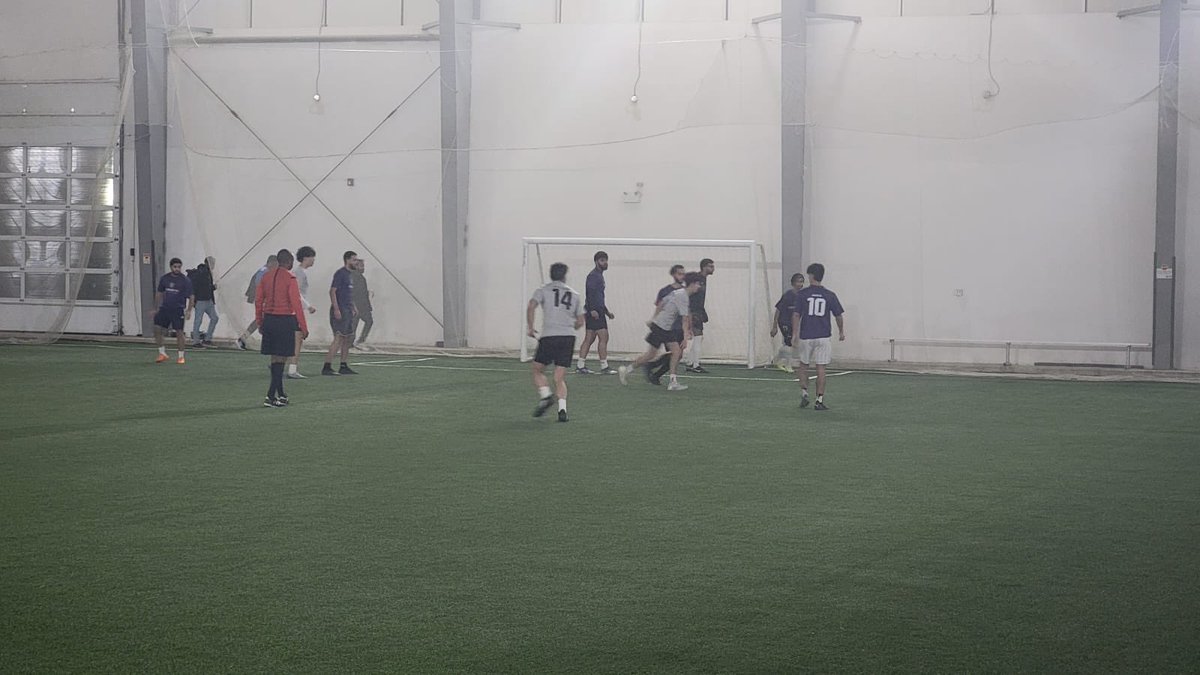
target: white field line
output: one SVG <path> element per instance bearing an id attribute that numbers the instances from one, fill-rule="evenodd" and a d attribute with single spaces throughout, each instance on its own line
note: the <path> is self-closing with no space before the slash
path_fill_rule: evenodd
<path id="1" fill-rule="evenodd" d="M 524 369 L 471 367 L 461 366 L 415 365 L 408 365 L 397 362 L 388 361 L 386 362 L 364 362 L 350 364 L 356 366 L 369 366 L 461 371 L 494 372 L 503 372 L 519 374 L 526 374 L 530 371 Z M 795 382 L 799 379 L 793 378 L 740 377 L 732 376 L 710 375 L 701 376 L 687 375 L 681 375 L 680 378 L 703 380 L 724 380 L 770 382 Z M 835 373 L 829 373 L 826 377 L 833 377 L 849 375 L 854 371 L 846 371 Z M 816 375 L 809 376 L 809 380 L 816 380 Z"/>

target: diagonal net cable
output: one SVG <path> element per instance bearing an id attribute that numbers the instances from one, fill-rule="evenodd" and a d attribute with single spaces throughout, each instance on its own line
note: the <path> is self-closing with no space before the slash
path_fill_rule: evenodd
<path id="1" fill-rule="evenodd" d="M 316 200 L 357 243 L 439 326 L 444 327 L 442 320 L 404 283 L 338 215 L 315 191 L 365 144 L 419 91 L 440 71 L 438 66 L 411 91 L 357 144 L 346 154 L 318 181 L 311 188 L 288 164 L 196 71 L 185 59 L 175 53 L 177 58 L 192 74 L 307 192 L 259 238 L 245 253 L 229 266 L 219 280 L 223 280 L 236 267 L 240 264 L 273 232 L 310 197 Z"/>

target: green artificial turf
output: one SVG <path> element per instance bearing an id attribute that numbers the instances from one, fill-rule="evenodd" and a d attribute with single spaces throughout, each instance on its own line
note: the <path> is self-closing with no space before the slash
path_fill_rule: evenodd
<path id="1" fill-rule="evenodd" d="M 1195 671 L 1200 668 L 1200 388 L 1185 385 L 1030 381 L 856 373 L 831 379 L 826 414 L 797 408 L 797 386 L 781 374 L 722 367 L 677 395 L 638 381 L 622 388 L 615 377 L 570 377 L 571 423 L 530 419 L 534 396 L 526 367 L 509 360 L 449 359 L 359 367 L 360 376 L 289 382 L 290 409 L 261 409 L 268 373 L 264 356 L 192 351 L 187 366 L 153 365 L 151 348 L 61 346 L 0 349 L 0 671 L 778 672 L 783 671 Z M 317 373 L 320 357 L 305 356 L 308 374 Z"/>

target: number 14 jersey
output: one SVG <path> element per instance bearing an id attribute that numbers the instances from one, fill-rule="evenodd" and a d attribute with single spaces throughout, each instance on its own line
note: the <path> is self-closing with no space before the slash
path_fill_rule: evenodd
<path id="1" fill-rule="evenodd" d="M 560 281 L 553 281 L 533 292 L 532 300 L 541 306 L 543 314 L 542 332 L 539 337 L 575 336 L 577 331 L 576 326 L 577 317 L 582 316 L 584 312 L 583 303 L 575 290 Z"/>

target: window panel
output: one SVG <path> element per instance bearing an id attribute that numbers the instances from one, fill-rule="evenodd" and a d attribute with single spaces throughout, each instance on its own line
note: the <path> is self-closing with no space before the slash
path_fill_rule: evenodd
<path id="1" fill-rule="evenodd" d="M 25 266 L 29 268 L 50 268 L 55 269 L 65 267 L 66 255 L 66 242 L 56 241 L 27 241 L 28 251 Z"/>
<path id="2" fill-rule="evenodd" d="M 68 147 L 28 147 L 28 174 L 55 174 L 62 175 L 68 172 Z"/>
<path id="3" fill-rule="evenodd" d="M 67 195 L 67 178 L 28 178 L 27 183 L 27 190 L 26 201 L 30 204 L 50 204 L 65 203 Z"/>
<path id="4" fill-rule="evenodd" d="M 25 260 L 25 243 L 20 241 L 0 241 L 0 267 L 23 267 Z"/>
<path id="5" fill-rule="evenodd" d="M 77 300 L 94 301 L 113 301 L 113 274 L 109 273 L 103 274 L 84 274 L 77 296 Z"/>
<path id="6" fill-rule="evenodd" d="M 21 210 L 10 209 L 8 210 L 0 210 L 0 235 L 15 236 L 20 236 L 23 232 L 23 225 L 25 217 L 25 211 Z"/>
<path id="7" fill-rule="evenodd" d="M 0 173 L 10 173 L 19 174 L 24 172 L 24 148 L 19 146 L 0 146 Z"/>
<path id="8" fill-rule="evenodd" d="M 105 269 L 113 269 L 113 245 L 105 242 L 92 244 L 86 265 L 81 264 L 84 250 L 88 245 L 83 242 L 72 242 L 70 246 L 70 268 Z"/>
<path id="9" fill-rule="evenodd" d="M 2 272 L 0 275 L 0 298 L 21 298 L 21 273 L 17 272 Z"/>
<path id="10" fill-rule="evenodd" d="M 92 147 L 73 147 L 72 152 L 72 173 L 112 173 L 112 156 L 105 153 L 106 148 Z"/>
<path id="11" fill-rule="evenodd" d="M 0 178 L 0 204 L 23 204 L 25 192 L 23 178 Z"/>
<path id="12" fill-rule="evenodd" d="M 66 300 L 66 273 L 26 273 L 25 278 L 25 298 Z"/>
<path id="13" fill-rule="evenodd" d="M 91 237 L 99 239 L 111 239 L 114 235 L 114 211 L 69 211 L 69 217 L 70 237 L 87 238 L 87 228 L 90 224 L 89 220 L 94 213 L 96 220 L 95 229 Z"/>
<path id="14" fill-rule="evenodd" d="M 71 205 L 92 205 L 96 189 L 100 190 L 98 206 L 114 206 L 114 179 L 108 178 L 99 180 L 74 178 L 71 182 Z"/>
<path id="15" fill-rule="evenodd" d="M 27 229 L 26 234 L 31 237 L 44 237 L 65 236 L 68 211 L 46 210 L 29 210 L 27 218 Z"/>

